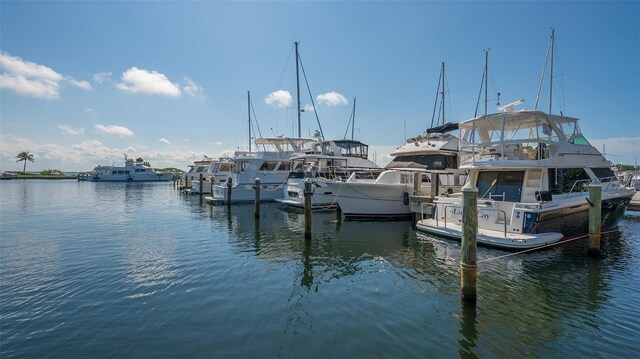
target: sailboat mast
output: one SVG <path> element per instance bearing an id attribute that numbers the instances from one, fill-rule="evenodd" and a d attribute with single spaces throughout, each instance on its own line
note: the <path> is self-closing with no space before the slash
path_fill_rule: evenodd
<path id="1" fill-rule="evenodd" d="M 442 123 L 444 126 L 445 120 L 445 64 L 446 63 L 442 62 L 442 93 L 441 91 L 442 98 L 441 96 L 442 102 Z"/>
<path id="2" fill-rule="evenodd" d="M 300 91 L 299 68 L 299 49 L 298 51 L 299 42 L 295 41 L 297 42 L 294 42 L 295 46 L 296 58 L 296 75 L 297 97 L 297 110 L 298 132 L 298 137 L 301 137 L 301 119 L 300 96 Z"/>
<path id="3" fill-rule="evenodd" d="M 488 109 L 487 110 L 488 102 L 488 54 L 490 49 L 486 49 L 488 50 L 485 50 L 485 96 L 485 107 L 484 114 L 487 115 Z"/>
<path id="4" fill-rule="evenodd" d="M 248 116 L 249 136 L 249 152 L 251 152 L 251 108 L 250 91 L 247 91 L 247 104 Z"/>
<path id="5" fill-rule="evenodd" d="M 550 66 L 550 91 L 549 114 L 551 114 L 552 110 L 552 106 L 553 78 L 554 50 L 555 29 L 553 28 L 552 27 L 551 38 L 550 60 L 551 61 Z"/>
<path id="6" fill-rule="evenodd" d="M 353 141 L 354 137 L 355 119 L 356 105 L 356 98 L 354 98 L 353 108 L 352 113 L 352 129 L 351 138 Z"/>

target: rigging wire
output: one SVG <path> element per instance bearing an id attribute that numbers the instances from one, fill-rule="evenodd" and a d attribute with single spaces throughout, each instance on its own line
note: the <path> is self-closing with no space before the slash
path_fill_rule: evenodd
<path id="1" fill-rule="evenodd" d="M 429 128 L 433 128 L 434 126 L 434 121 L 436 109 L 437 103 L 438 105 L 438 100 L 440 91 L 440 87 L 442 74 L 442 70 L 441 69 L 440 74 L 438 77 L 438 83 L 437 87 L 436 96 L 434 102 L 433 114 L 432 115 L 431 124 Z M 438 113 L 438 119 L 440 115 Z"/>
<path id="2" fill-rule="evenodd" d="M 319 119 L 317 112 L 317 109 L 314 102 L 306 75 L 303 64 L 302 63 L 301 57 L 299 56 L 300 65 L 305 81 L 310 98 L 313 108 L 314 113 L 319 127 L 320 133 L 322 140 L 325 140 L 322 128 Z"/>
<path id="3" fill-rule="evenodd" d="M 483 72 L 480 89 L 476 105 L 474 116 L 474 118 L 477 117 L 478 107 L 479 109 L 479 104 L 482 92 L 484 85 L 484 83 L 486 71 L 483 71 Z"/>
<path id="4" fill-rule="evenodd" d="M 537 110 L 538 105 L 542 88 L 543 83 L 546 71 L 547 64 L 552 44 L 551 40 L 548 46 L 543 67 L 542 74 L 540 79 L 537 93 L 534 108 L 534 110 Z"/>

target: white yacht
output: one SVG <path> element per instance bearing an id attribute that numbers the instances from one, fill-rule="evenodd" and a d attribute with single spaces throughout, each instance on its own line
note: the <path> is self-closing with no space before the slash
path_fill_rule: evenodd
<path id="1" fill-rule="evenodd" d="M 439 183 L 443 187 L 459 187 L 464 180 L 464 172 L 458 170 L 458 140 L 455 136 L 445 133 L 458 128 L 456 124 L 447 124 L 439 127 L 434 130 L 429 130 L 423 135 L 407 140 L 407 144 L 399 148 L 391 154 L 394 158 L 379 175 L 374 177 L 364 176 L 359 172 L 353 172 L 347 180 L 327 182 L 328 190 L 337 195 L 337 201 L 342 211 L 347 218 L 356 219 L 407 219 L 413 217 L 409 203 L 409 196 L 414 188 L 414 179 L 417 173 L 421 180 L 420 193 L 430 193 L 431 181 L 434 173 L 439 173 Z"/>
<path id="2" fill-rule="evenodd" d="M 222 162 L 218 170 L 220 175 L 214 173 L 215 182 L 212 195 L 205 199 L 215 202 L 227 202 L 227 180 L 232 182 L 232 190 L 231 203 L 255 201 L 255 178 L 261 178 L 261 201 L 272 201 L 283 196 L 282 188 L 285 184 L 291 168 L 290 161 L 292 157 L 309 151 L 309 144 L 315 140 L 303 138 L 275 137 L 273 138 L 257 138 L 254 143 L 263 150 L 252 152 L 236 152 L 233 157 Z M 219 177 L 224 175 L 228 177 L 223 180 Z"/>
<path id="3" fill-rule="evenodd" d="M 460 168 L 469 170 L 468 181 L 478 189 L 478 243 L 508 249 L 520 249 L 533 248 L 550 244 L 572 237 L 585 235 L 588 231 L 588 219 L 589 203 L 586 190 L 588 184 L 599 181 L 602 185 L 602 231 L 615 229 L 634 192 L 625 187 L 612 172 L 610 162 L 584 138 L 578 127 L 578 119 L 569 117 L 528 110 L 514 111 L 513 107 L 505 106 L 504 112 L 485 115 L 460 123 Z M 461 236 L 462 200 L 460 193 L 438 197 L 431 208 L 431 217 L 417 222 L 417 230 L 427 233 L 459 240 Z"/>
<path id="4" fill-rule="evenodd" d="M 368 146 L 359 141 L 343 139 L 331 141 L 319 141 L 313 144 L 312 152 L 291 158 L 291 172 L 283 191 L 284 198 L 276 200 L 292 207 L 304 207 L 304 182 L 306 178 L 311 178 L 313 191 L 312 200 L 312 209 L 328 209 L 337 207 L 336 193 L 331 191 L 327 186 L 327 182 L 349 178 L 354 171 L 372 175 L 377 174 L 382 170 L 374 162 L 368 159 Z"/>
<path id="5" fill-rule="evenodd" d="M 202 160 L 195 161 L 192 165 L 189 165 L 189 171 L 185 173 L 183 177 L 186 177 L 188 185 L 186 191 L 193 194 L 197 194 L 201 193 L 206 194 L 210 194 L 211 185 L 210 181 L 213 175 L 216 171 L 219 164 L 218 160 L 206 157 Z M 203 189 L 200 188 L 200 175 L 202 175 L 203 181 Z"/>
<path id="6" fill-rule="evenodd" d="M 137 158 L 136 160 L 130 159 L 125 155 L 125 162 L 124 166 L 99 166 L 90 173 L 89 180 L 98 182 L 105 181 L 125 182 L 136 181 L 168 181 L 172 180 L 172 172 L 159 172 L 152 168 L 141 158 Z"/>

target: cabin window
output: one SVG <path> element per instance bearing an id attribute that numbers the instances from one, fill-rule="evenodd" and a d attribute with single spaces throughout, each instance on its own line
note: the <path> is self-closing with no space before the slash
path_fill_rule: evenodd
<path id="1" fill-rule="evenodd" d="M 274 170 L 277 166 L 278 162 L 276 161 L 265 161 L 261 166 L 259 169 L 259 170 L 264 171 L 270 171 Z"/>
<path id="2" fill-rule="evenodd" d="M 519 202 L 521 199 L 522 188 L 524 176 L 524 171 L 481 171 L 478 176 L 477 186 L 478 190 L 478 198 L 489 198 L 501 201 L 515 202 Z"/>
<path id="3" fill-rule="evenodd" d="M 556 169 L 552 168 L 548 170 L 549 182 L 549 190 L 554 194 L 558 194 L 576 192 L 581 192 L 586 185 L 590 182 L 590 178 L 586 171 L 582 168 L 558 168 Z"/>
<path id="4" fill-rule="evenodd" d="M 443 154 L 437 154 L 435 155 L 413 155 L 399 156 L 394 159 L 385 167 L 389 169 L 396 168 L 420 168 L 444 170 L 445 169 L 457 169 L 457 156 L 447 156 Z"/>
<path id="5" fill-rule="evenodd" d="M 203 172 L 205 168 L 201 166 L 199 166 L 196 171 L 196 172 L 200 173 L 198 172 Z"/>
<path id="6" fill-rule="evenodd" d="M 592 168 L 592 170 L 598 179 L 602 182 L 608 182 L 614 179 L 615 175 L 612 169 L 608 167 L 603 167 L 605 168 Z"/>
<path id="7" fill-rule="evenodd" d="M 290 171 L 291 169 L 291 163 L 288 161 L 283 161 L 280 165 L 278 169 L 278 170 L 283 171 Z"/>

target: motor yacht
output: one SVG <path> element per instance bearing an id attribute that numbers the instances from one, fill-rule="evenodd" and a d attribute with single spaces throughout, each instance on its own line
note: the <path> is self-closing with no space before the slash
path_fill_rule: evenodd
<path id="1" fill-rule="evenodd" d="M 138 158 L 135 160 L 128 158 L 126 154 L 124 157 L 125 161 L 124 166 L 99 166 L 90 173 L 89 180 L 97 182 L 105 181 L 126 182 L 153 181 L 171 181 L 173 174 L 170 172 L 159 172 L 149 166 L 142 158 Z"/>

